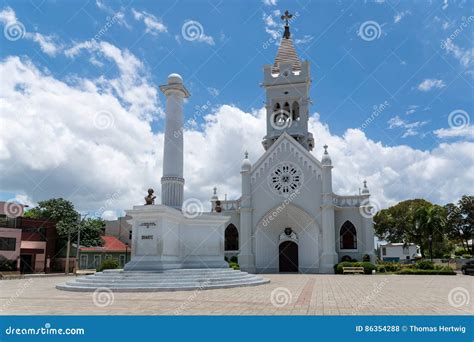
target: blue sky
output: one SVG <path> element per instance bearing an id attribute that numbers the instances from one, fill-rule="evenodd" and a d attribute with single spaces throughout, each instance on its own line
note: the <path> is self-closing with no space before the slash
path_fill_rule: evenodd
<path id="1" fill-rule="evenodd" d="M 209 124 L 204 115 L 215 113 L 226 106 L 255 115 L 264 105 L 264 93 L 260 85 L 264 64 L 273 63 L 280 34 L 273 36 L 282 26 L 279 16 L 286 8 L 296 15 L 290 27 L 299 57 L 310 61 L 313 83 L 311 90 L 312 107 L 311 112 L 332 136 L 347 140 L 347 129 L 360 129 L 368 140 L 385 148 L 407 146 L 415 154 L 431 154 L 442 146 L 461 146 L 467 152 L 472 145 L 473 131 L 470 117 L 473 112 L 474 52 L 472 44 L 474 22 L 473 3 L 467 1 L 310 1 L 90 1 L 47 1 L 34 5 L 29 1 L 1 1 L 0 18 L 5 30 L 9 24 L 20 23 L 25 29 L 20 40 L 7 36 L 6 30 L 0 38 L 2 63 L 15 56 L 25 65 L 48 78 L 72 88 L 113 95 L 122 108 L 134 115 L 151 130 L 151 136 L 158 138 L 163 129 L 162 109 L 163 97 L 157 90 L 157 86 L 164 83 L 168 74 L 176 72 L 182 75 L 192 96 L 187 104 L 186 119 L 196 118 L 191 130 L 207 135 Z M 64 184 L 52 180 L 50 186 L 57 187 L 57 192 L 31 191 L 31 185 L 4 175 L 2 198 L 6 199 L 20 195 L 34 203 L 48 194 L 69 196 Z M 55 161 L 50 165 L 40 166 L 26 163 L 19 168 L 32 177 L 34 185 L 51 170 L 59 170 L 62 161 Z M 413 193 L 394 194 L 380 200 L 384 205 L 411 195 L 424 195 L 424 189 Z M 29 150 L 5 141 L 3 145 L 8 152 Z M 456 179 L 456 187 L 467 188 L 471 178 Z M 197 36 L 187 36 L 186 25 L 197 29 Z M 157 146 L 145 158 L 161 153 L 161 147 Z M 13 85 L 17 94 L 22 94 L 20 82 Z M 365 170 L 365 178 L 380 172 Z M 228 184 L 228 193 L 236 193 L 235 186 Z M 434 195 L 432 200 L 445 201 L 449 199 Z M 89 196 L 75 198 L 80 203 L 84 203 Z M 95 207 L 105 200 L 99 195 Z M 73 96 L 69 105 L 73 107 L 77 105 Z M 384 107 L 374 115 L 374 107 Z M 473 165 L 469 163 L 463 169 L 469 169 Z M 323 143 L 315 136 L 318 146 Z M 346 184 L 341 189 L 352 189 Z M 114 116 L 117 125 L 121 121 Z M 461 178 L 454 174 L 450 178 Z"/>

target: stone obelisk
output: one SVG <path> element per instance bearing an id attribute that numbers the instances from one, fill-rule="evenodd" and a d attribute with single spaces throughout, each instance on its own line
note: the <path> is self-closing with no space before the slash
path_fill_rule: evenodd
<path id="1" fill-rule="evenodd" d="M 170 74 L 168 77 L 168 83 L 159 87 L 166 97 L 166 122 L 164 142 L 163 173 L 161 180 L 162 189 L 161 190 L 161 198 L 162 204 L 176 209 L 181 210 L 183 202 L 183 190 L 184 186 L 183 169 L 183 122 L 184 120 L 183 107 L 184 98 L 191 96 L 183 84 L 183 78 L 178 74 Z"/>

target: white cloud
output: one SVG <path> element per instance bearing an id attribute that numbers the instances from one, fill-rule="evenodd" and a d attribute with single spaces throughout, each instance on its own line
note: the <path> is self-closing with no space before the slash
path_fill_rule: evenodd
<path id="1" fill-rule="evenodd" d="M 302 38 L 296 38 L 295 40 L 295 44 L 306 44 L 311 42 L 314 38 L 313 36 L 309 35 L 304 35 L 304 37 Z"/>
<path id="2" fill-rule="evenodd" d="M 428 121 L 422 121 L 408 122 L 402 119 L 397 115 L 398 116 L 393 117 L 388 121 L 389 127 L 390 129 L 401 128 L 405 131 L 404 132 L 401 138 L 405 138 L 410 136 L 414 136 L 419 134 L 419 128 L 420 128 L 428 123 Z"/>
<path id="3" fill-rule="evenodd" d="M 434 133 L 437 137 L 442 138 L 460 138 L 473 139 L 474 137 L 474 126 L 472 125 L 466 125 L 461 127 L 443 128 L 434 131 Z"/>
<path id="4" fill-rule="evenodd" d="M 118 219 L 117 212 L 113 210 L 106 210 L 102 213 L 101 217 L 103 220 L 108 221 L 113 221 Z"/>
<path id="5" fill-rule="evenodd" d="M 25 194 L 34 201 L 55 197 L 64 197 L 72 200 L 80 210 L 96 210 L 119 189 L 121 195 L 117 202 L 118 207 L 128 207 L 133 203 L 140 203 L 146 187 L 155 183 L 161 156 L 158 146 L 162 137 L 151 134 L 149 122 L 144 120 L 142 115 L 136 115 L 116 97 L 114 92 L 99 90 L 92 80 L 83 80 L 74 84 L 67 84 L 39 70 L 29 60 L 22 60 L 18 57 L 10 57 L 0 63 L 0 73 L 2 80 L 0 87 L 1 98 L 0 103 L 2 134 L 0 138 L 0 166 L 2 181 L 2 190 Z"/>
<path id="6" fill-rule="evenodd" d="M 437 79 L 425 79 L 418 85 L 417 89 L 424 92 L 427 92 L 433 89 L 440 89 L 446 86 L 445 82 L 443 80 Z"/>
<path id="7" fill-rule="evenodd" d="M 153 35 L 157 35 L 161 33 L 167 32 L 167 27 L 161 22 L 153 15 L 144 11 L 138 11 L 132 8 L 132 12 L 134 16 L 134 19 L 138 21 L 143 21 L 146 27 L 146 31 L 144 31 Z"/>
<path id="8" fill-rule="evenodd" d="M 18 21 L 15 13 L 10 7 L 5 7 L 0 13 L 0 21 L 5 25 L 7 25 L 12 24 Z"/>
<path id="9" fill-rule="evenodd" d="M 448 53 L 450 53 L 460 62 L 462 66 L 467 67 L 473 64 L 474 60 L 474 48 L 470 47 L 466 48 L 462 48 L 455 44 L 454 43 L 451 39 L 447 39 L 444 43 L 443 45 L 445 49 Z"/>
<path id="10" fill-rule="evenodd" d="M 407 15 L 411 15 L 411 12 L 408 10 L 405 11 L 397 12 L 394 17 L 394 23 L 398 23 Z"/>
<path id="11" fill-rule="evenodd" d="M 277 0 L 263 0 L 264 5 L 271 6 L 273 6 L 277 5 Z"/>
<path id="12" fill-rule="evenodd" d="M 137 116 L 141 116 L 148 120 L 152 120 L 156 114 L 161 112 L 157 108 L 157 91 L 156 87 L 148 83 L 148 77 L 143 63 L 127 50 L 121 50 L 108 42 L 91 40 L 79 43 L 64 51 L 67 57 L 74 58 L 83 51 L 92 55 L 92 59 L 97 66 L 101 63 L 100 59 L 115 62 L 119 72 L 119 77 L 115 79 L 106 79 L 102 76 L 93 82 L 94 86 L 99 87 L 99 90 L 106 91 L 115 95 L 124 104 L 128 106 L 127 109 L 133 114 Z"/>
<path id="13" fill-rule="evenodd" d="M 54 56 L 61 50 L 61 46 L 59 45 L 54 41 L 56 39 L 52 36 L 46 36 L 36 32 L 37 33 L 26 33 L 25 37 L 32 40 L 36 42 L 40 45 L 41 50 L 45 53 L 50 56 Z"/>
<path id="14" fill-rule="evenodd" d="M 0 138 L 0 166 L 3 190 L 27 195 L 34 202 L 47 198 L 62 197 L 72 200 L 79 210 L 96 212 L 102 206 L 111 211 L 142 203 L 148 187 L 154 187 L 159 198 L 163 137 L 162 133 L 152 133 L 150 123 L 124 106 L 114 92 L 102 92 L 94 80 L 83 79 L 75 84 L 68 84 L 55 78 L 40 70 L 27 60 L 12 57 L 0 62 L 0 74 L 4 80 L 0 86 L 1 98 L 0 103 L 2 134 Z M 426 198 L 437 203 L 444 203 L 457 200 L 474 181 L 473 143 L 467 142 L 443 143 L 431 151 L 420 151 L 407 146 L 387 146 L 369 139 L 361 130 L 349 129 L 341 136 L 335 135 L 315 115 L 310 118 L 309 127 L 317 140 L 314 155 L 320 159 L 323 145 L 327 142 L 334 166 L 334 192 L 341 194 L 356 194 L 363 179 L 367 179 L 374 199 L 386 206 L 407 198 Z M 195 197 L 203 201 L 207 209 L 213 186 L 217 186 L 219 195 L 228 194 L 228 198 L 238 198 L 240 186 L 240 166 L 244 150 L 248 150 L 253 163 L 264 152 L 260 142 L 265 133 L 265 110 L 261 109 L 249 114 L 233 106 L 224 105 L 207 112 L 199 131 L 192 128 L 185 131 L 185 198 Z M 100 129 L 94 124 L 96 113 L 105 111 L 113 114 L 113 125 L 108 129 Z M 114 57 L 118 64 L 126 53 L 122 52 Z M 103 205 L 114 198 L 113 206 Z"/>
<path id="15" fill-rule="evenodd" d="M 405 113 L 406 115 L 410 115 L 416 112 L 419 106 L 417 105 L 409 105 Z"/>
<path id="16" fill-rule="evenodd" d="M 62 47 L 56 41 L 55 37 L 51 36 L 43 35 L 37 32 L 34 33 L 25 31 L 27 32 L 23 32 L 23 38 L 33 41 L 39 44 L 40 47 L 43 52 L 50 56 L 54 56 L 60 51 Z M 17 18 L 14 10 L 9 7 L 5 7 L 0 13 L 0 21 L 6 26 L 11 25 L 16 23 L 20 23 Z"/>

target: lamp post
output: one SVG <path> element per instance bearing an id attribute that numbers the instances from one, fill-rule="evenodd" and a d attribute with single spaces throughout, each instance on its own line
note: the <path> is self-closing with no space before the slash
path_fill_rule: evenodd
<path id="1" fill-rule="evenodd" d="M 77 276 L 77 271 L 79 267 L 79 261 L 80 253 L 79 255 L 80 245 L 80 237 L 81 227 L 82 223 L 88 215 L 87 213 L 83 218 L 81 218 L 81 214 L 79 212 L 78 219 L 78 225 L 77 244 L 76 249 L 75 268 L 75 273 Z"/>
<path id="2" fill-rule="evenodd" d="M 125 264 L 127 263 L 128 249 L 129 246 L 128 243 L 125 243 L 125 248 L 126 246 L 125 251 Z"/>
<path id="3" fill-rule="evenodd" d="M 431 263 L 433 261 L 432 254 L 432 235 L 430 234 L 428 238 L 429 242 L 429 246 L 430 256 Z"/>

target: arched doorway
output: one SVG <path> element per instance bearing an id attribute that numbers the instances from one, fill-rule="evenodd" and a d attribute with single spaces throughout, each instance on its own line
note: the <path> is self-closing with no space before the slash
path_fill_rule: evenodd
<path id="1" fill-rule="evenodd" d="M 298 265 L 298 246 L 296 242 L 290 241 L 283 241 L 279 246 L 279 272 L 299 272 Z"/>
<path id="2" fill-rule="evenodd" d="M 235 251 L 239 250 L 238 231 L 236 227 L 232 224 L 229 224 L 225 230 L 225 241 L 224 245 L 225 247 L 225 251 Z"/>

